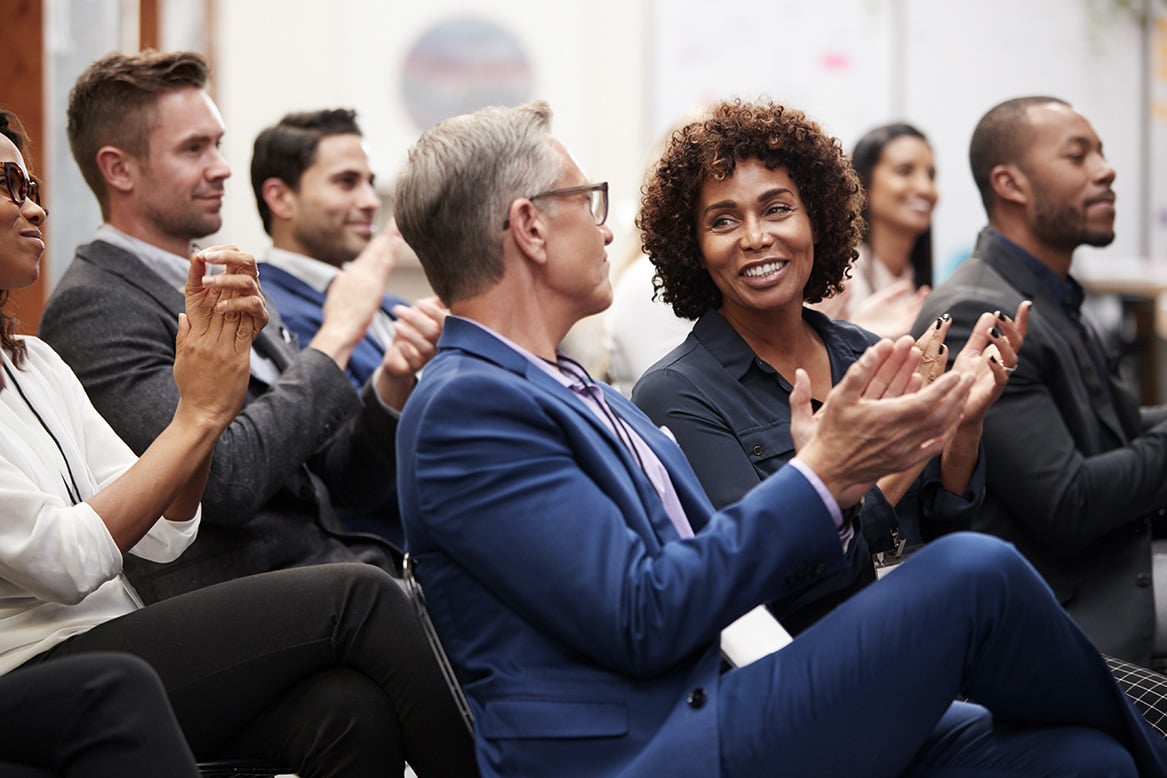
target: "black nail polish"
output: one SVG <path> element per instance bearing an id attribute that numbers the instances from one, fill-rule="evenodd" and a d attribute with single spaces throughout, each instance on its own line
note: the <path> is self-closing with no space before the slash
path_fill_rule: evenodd
<path id="1" fill-rule="evenodd" d="M 990 358 L 991 362 L 996 363 L 998 362 L 995 357 L 996 356 L 990 355 Z"/>
<path id="2" fill-rule="evenodd" d="M 1007 318 L 1001 311 L 997 311 L 996 314 L 997 318 L 1001 321 L 1005 321 Z"/>
<path id="3" fill-rule="evenodd" d="M 994 327 L 990 333 L 991 337 L 998 338 L 1002 335 L 1001 331 Z"/>

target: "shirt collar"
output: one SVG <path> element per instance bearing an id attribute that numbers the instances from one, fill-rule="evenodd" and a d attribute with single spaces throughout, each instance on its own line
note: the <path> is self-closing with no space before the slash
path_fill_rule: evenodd
<path id="1" fill-rule="evenodd" d="M 1065 309 L 1075 315 L 1079 314 L 1084 298 L 1084 289 L 1070 274 L 1063 278 L 1041 262 L 1029 252 L 991 227 L 986 227 L 984 231 L 996 240 L 1016 259 L 1031 272 Z"/>
<path id="2" fill-rule="evenodd" d="M 554 379 L 565 387 L 569 389 L 577 382 L 566 375 L 554 364 L 550 363 L 478 321 L 450 314 L 450 317 L 465 322 L 482 330 L 525 358 L 537 368 Z M 557 357 L 564 355 L 557 350 Z"/>
<path id="3" fill-rule="evenodd" d="M 774 369 L 757 357 L 747 343 L 726 319 L 717 310 L 710 310 L 694 324 L 693 333 L 707 350 L 714 355 L 727 371 L 739 380 L 753 367 L 773 375 Z M 829 354 L 848 353 L 856 357 L 864 352 L 871 343 L 859 328 L 838 322 L 833 327 L 830 318 L 819 312 L 804 306 L 802 312 L 803 319 L 810 324 L 823 340 Z"/>
<path id="4" fill-rule="evenodd" d="M 185 289 L 190 269 L 189 257 L 183 257 L 172 253 L 140 239 L 134 237 L 107 223 L 103 223 L 96 231 L 96 238 L 133 254 L 167 283 L 180 291 Z"/>
<path id="5" fill-rule="evenodd" d="M 286 272 L 295 277 L 319 293 L 324 294 L 331 283 L 340 272 L 340 268 L 319 260 L 297 253 L 273 247 L 265 255 L 265 262 Z"/>

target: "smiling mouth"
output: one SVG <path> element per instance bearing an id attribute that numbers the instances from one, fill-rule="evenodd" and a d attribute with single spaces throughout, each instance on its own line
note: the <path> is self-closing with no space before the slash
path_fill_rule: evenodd
<path id="1" fill-rule="evenodd" d="M 777 272 L 789 264 L 789 260 L 774 260 L 751 266 L 743 271 L 743 275 L 749 278 L 755 278 L 762 277 Z"/>

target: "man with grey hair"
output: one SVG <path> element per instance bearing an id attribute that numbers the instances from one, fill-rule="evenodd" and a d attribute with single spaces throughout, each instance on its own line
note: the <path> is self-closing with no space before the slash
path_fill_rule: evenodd
<path id="1" fill-rule="evenodd" d="M 969 162 L 989 220 L 971 258 L 929 296 L 914 329 L 920 333 L 942 312 L 953 316 L 949 338 L 965 338 L 982 310 L 1012 311 L 1025 299 L 1033 303 L 1023 355 L 1001 396 L 987 412 L 982 439 L 986 457 L 986 497 L 972 528 L 1010 540 L 1034 564 L 1074 619 L 1104 653 L 1143 665 L 1167 662 L 1167 580 L 1152 575 L 1152 538 L 1163 536 L 1167 498 L 1167 407 L 1140 407 L 1080 309 L 1085 293 L 1070 271 L 1077 247 L 1109 245 L 1115 238 L 1115 171 L 1103 154 L 1103 144 L 1090 122 L 1063 100 L 1042 95 L 1010 99 L 990 109 L 979 122 L 970 141 Z"/>
<path id="2" fill-rule="evenodd" d="M 725 671 L 720 634 L 765 602 L 797 597 L 845 567 L 842 505 L 852 505 L 881 475 L 910 467 L 935 454 L 958 419 L 972 379 L 949 373 L 915 393 L 875 395 L 887 379 L 915 369 L 920 357 L 910 338 L 880 342 L 863 355 L 812 416 L 809 378 L 800 370 L 791 397 L 797 457 L 734 505 L 715 512 L 678 446 L 627 400 L 591 377 L 556 347 L 572 323 L 609 305 L 607 185 L 590 181 L 549 128 L 550 108 L 540 101 L 515 108 L 491 108 L 441 123 L 420 137 L 397 181 L 397 222 L 450 311 L 435 357 L 404 409 L 398 436 L 398 482 L 407 541 L 435 623 L 474 713 L 478 761 L 484 775 L 646 775 L 695 776 L 940 774 L 946 770 L 1002 775 L 1166 775 L 1164 748 L 1116 686 L 1101 657 L 1052 599 L 1048 589 L 1012 547 L 982 535 L 954 533 L 934 543 L 778 651 Z M 952 701 L 961 693 L 981 705 Z"/>

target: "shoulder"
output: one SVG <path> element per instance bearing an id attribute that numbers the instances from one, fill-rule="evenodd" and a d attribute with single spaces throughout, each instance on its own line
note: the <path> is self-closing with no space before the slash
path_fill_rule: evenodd
<path id="1" fill-rule="evenodd" d="M 691 332 L 682 343 L 671 350 L 649 367 L 635 383 L 632 393 L 633 400 L 639 403 L 637 396 L 649 392 L 655 393 L 660 389 L 666 389 L 679 380 L 685 383 L 690 383 L 695 375 L 700 375 L 707 372 L 710 365 L 716 364 L 716 361 L 705 346 Z"/>
<path id="2" fill-rule="evenodd" d="M 849 321 L 831 318 L 822 312 L 810 307 L 804 307 L 803 317 L 820 335 L 829 349 L 836 351 L 856 351 L 861 353 L 873 344 L 880 340 L 880 336 Z"/>
<path id="3" fill-rule="evenodd" d="M 21 336 L 20 338 L 25 345 L 27 358 L 21 369 L 31 371 L 50 373 L 71 374 L 71 369 L 50 345 L 36 336 Z"/>
<path id="4" fill-rule="evenodd" d="M 259 272 L 261 287 L 266 292 L 273 290 L 285 290 L 309 288 L 305 282 L 293 274 L 284 269 L 266 262 L 261 262 L 256 265 Z"/>

